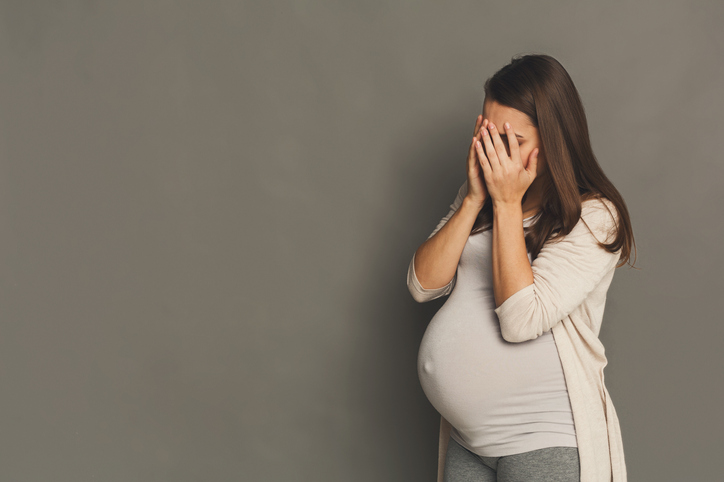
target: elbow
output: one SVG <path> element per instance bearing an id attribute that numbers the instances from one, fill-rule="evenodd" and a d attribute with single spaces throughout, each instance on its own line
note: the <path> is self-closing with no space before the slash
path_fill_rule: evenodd
<path id="1" fill-rule="evenodd" d="M 503 339 L 512 343 L 519 343 L 537 338 L 552 327 L 553 319 L 557 317 L 557 310 L 550 309 L 547 303 L 543 302 L 536 291 L 535 285 L 531 284 L 512 295 L 494 310 L 498 318 Z"/>
<path id="2" fill-rule="evenodd" d="M 499 318 L 502 338 L 506 341 L 512 343 L 519 343 L 535 339 L 542 335 L 546 328 L 549 324 L 541 316 L 537 316 L 533 313 L 529 314 L 521 314 L 510 319 L 505 317 Z"/>
<path id="3" fill-rule="evenodd" d="M 414 300 L 419 303 L 427 302 L 441 297 L 450 294 L 455 282 L 455 277 L 447 285 L 436 289 L 426 289 L 413 281 L 408 282 L 408 289 Z"/>
<path id="4" fill-rule="evenodd" d="M 501 326 L 501 334 L 503 339 L 507 342 L 512 343 L 516 343 L 520 342 L 519 338 L 510 333 L 506 330 L 503 330 Z"/>
<path id="5" fill-rule="evenodd" d="M 447 285 L 443 287 L 435 289 L 425 289 L 414 283 L 408 283 L 408 288 L 414 300 L 419 303 L 427 302 L 449 294 L 453 285 L 453 280 Z"/>
<path id="6" fill-rule="evenodd" d="M 539 337 L 541 333 L 531 331 L 521 330 L 507 330 L 501 329 L 501 333 L 504 340 L 511 343 L 519 343 L 535 339 Z"/>
<path id="7" fill-rule="evenodd" d="M 506 329 L 505 325 L 501 324 L 501 334 L 504 340 L 511 343 L 518 343 L 526 341 L 530 339 L 522 330 L 516 330 Z"/>
<path id="8" fill-rule="evenodd" d="M 413 287 L 408 285 L 408 289 L 414 300 L 418 303 L 422 303 L 426 302 L 430 300 L 430 297 L 428 296 L 424 293 L 418 291 Z"/>
<path id="9" fill-rule="evenodd" d="M 414 256 L 408 268 L 407 279 L 407 287 L 413 298 L 416 302 L 421 303 L 427 302 L 441 297 L 450 293 L 454 285 L 456 276 L 445 286 L 434 289 L 427 289 L 423 288 L 416 276 L 414 269 Z"/>

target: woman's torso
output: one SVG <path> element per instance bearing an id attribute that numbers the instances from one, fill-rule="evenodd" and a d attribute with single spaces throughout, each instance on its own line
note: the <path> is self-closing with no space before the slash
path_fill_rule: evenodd
<path id="1" fill-rule="evenodd" d="M 491 237 L 493 233 L 489 230 L 469 237 L 461 256 L 454 288 L 448 299 L 431 320 L 421 342 L 418 357 L 418 373 L 423 390 L 431 403 L 453 426 L 451 436 L 468 449 L 483 456 L 504 456 L 552 446 L 577 446 L 570 403 L 562 368 L 554 338 L 550 331 L 533 340 L 520 343 L 509 343 L 502 338 L 494 301 L 491 258 L 492 252 Z M 532 218 L 526 218 L 523 225 L 528 226 Z"/>

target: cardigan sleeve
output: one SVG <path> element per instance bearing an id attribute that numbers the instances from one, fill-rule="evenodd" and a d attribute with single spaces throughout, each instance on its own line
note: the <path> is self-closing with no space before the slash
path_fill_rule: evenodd
<path id="1" fill-rule="evenodd" d="M 546 243 L 532 264 L 534 282 L 513 294 L 494 310 L 499 319 L 502 337 L 507 341 L 516 343 L 534 339 L 551 329 L 581 304 L 609 272 L 614 269 L 620 257 L 621 250 L 611 253 L 598 245 L 599 240 L 606 243 L 613 240 L 609 237 L 618 220 L 618 215 L 612 202 L 596 199 L 583 201 L 581 217 L 570 233 L 561 238 Z"/>
<path id="2" fill-rule="evenodd" d="M 433 289 L 426 289 L 422 287 L 416 275 L 414 268 L 415 255 L 414 253 L 408 268 L 407 279 L 407 286 L 414 300 L 420 303 L 430 301 L 451 293 L 454 287 L 457 276 L 457 271 L 448 284 L 442 287 Z M 459 189 L 447 215 L 441 219 L 436 227 L 427 239 L 432 238 L 447 222 L 462 204 L 463 200 L 467 193 L 467 179 Z"/>

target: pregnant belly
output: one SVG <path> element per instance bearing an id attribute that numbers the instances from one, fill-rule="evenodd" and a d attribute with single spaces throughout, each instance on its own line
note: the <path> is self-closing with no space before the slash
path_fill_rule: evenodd
<path id="1" fill-rule="evenodd" d="M 482 421 L 509 414 L 517 410 L 528 411 L 532 402 L 540 409 L 545 409 L 548 392 L 552 404 L 561 393 L 561 387 L 565 387 L 560 361 L 552 334 L 548 332 L 535 339 L 520 343 L 508 343 L 502 337 L 492 298 L 457 300 L 450 298 L 431 320 L 422 339 L 418 355 L 418 373 L 421 385 L 429 401 L 453 426 L 461 428 L 478 424 Z"/>

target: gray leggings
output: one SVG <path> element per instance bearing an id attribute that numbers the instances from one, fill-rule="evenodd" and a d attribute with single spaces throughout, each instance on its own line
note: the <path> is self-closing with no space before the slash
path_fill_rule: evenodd
<path id="1" fill-rule="evenodd" d="M 485 457 L 471 452 L 450 438 L 445 459 L 444 475 L 443 482 L 580 482 L 580 472 L 578 447 L 550 447 L 512 455 L 497 457 Z"/>

